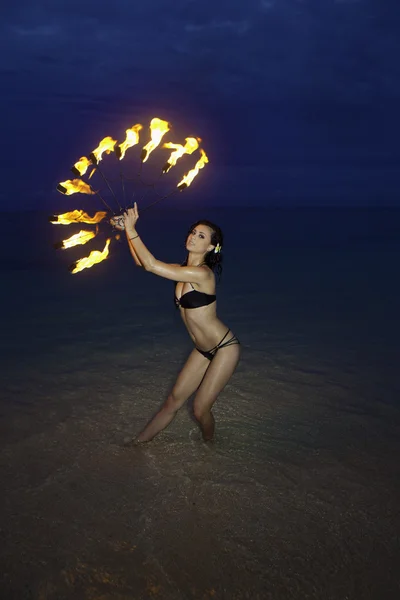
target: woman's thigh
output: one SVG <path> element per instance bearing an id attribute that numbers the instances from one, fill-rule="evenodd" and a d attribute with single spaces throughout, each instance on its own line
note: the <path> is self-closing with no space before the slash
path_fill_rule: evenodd
<path id="1" fill-rule="evenodd" d="M 240 355 L 240 344 L 233 344 L 218 350 L 205 374 L 195 397 L 194 406 L 198 408 L 210 409 L 218 396 L 232 376 L 239 361 Z"/>
<path id="2" fill-rule="evenodd" d="M 210 361 L 194 349 L 189 356 L 184 366 L 180 372 L 172 390 L 172 394 L 177 401 L 183 404 L 198 388 L 202 381 L 207 370 L 210 366 Z"/>

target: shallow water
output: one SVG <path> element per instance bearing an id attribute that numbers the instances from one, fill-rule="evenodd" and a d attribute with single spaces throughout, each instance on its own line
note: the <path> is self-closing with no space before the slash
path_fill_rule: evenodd
<path id="1" fill-rule="evenodd" d="M 3 246 L 0 434 L 1 438 L 0 479 L 2 486 L 0 529 L 1 588 L 4 598 L 95 599 L 147 598 L 312 599 L 394 599 L 400 597 L 398 572 L 400 409 L 399 353 L 400 325 L 397 314 L 400 298 L 398 271 L 400 248 L 393 233 L 400 220 L 397 214 L 322 215 L 318 211 L 301 217 L 269 213 L 227 216 L 226 264 L 218 296 L 219 314 L 241 339 L 243 353 L 239 367 L 214 407 L 218 431 L 213 445 L 203 445 L 188 403 L 167 430 L 149 445 L 127 449 L 121 445 L 124 438 L 139 431 L 164 399 L 191 348 L 173 305 L 173 285 L 135 269 L 121 245 L 104 265 L 73 277 L 65 270 L 70 258 L 50 252 L 44 232 L 34 248 L 20 248 L 8 262 Z M 172 242 L 165 243 L 155 216 L 142 228 L 155 255 L 177 261 Z M 192 215 L 182 212 L 169 222 L 169 229 L 177 232 Z M 248 239 L 248 254 L 244 253 L 235 238 Z M 16 222 L 22 232 L 27 223 Z"/>

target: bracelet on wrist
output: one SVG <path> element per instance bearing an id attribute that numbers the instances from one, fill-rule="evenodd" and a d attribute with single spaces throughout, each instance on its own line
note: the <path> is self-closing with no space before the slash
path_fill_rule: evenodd
<path id="1" fill-rule="evenodd" d="M 138 233 L 137 235 L 131 238 L 129 238 L 130 240 L 137 239 L 135 238 L 139 237 Z"/>

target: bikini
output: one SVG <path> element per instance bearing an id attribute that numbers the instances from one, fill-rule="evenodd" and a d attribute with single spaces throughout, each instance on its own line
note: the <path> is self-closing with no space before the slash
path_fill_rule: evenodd
<path id="1" fill-rule="evenodd" d="M 208 305 L 216 301 L 216 295 L 206 293 L 195 290 L 193 285 L 191 283 L 193 290 L 185 293 L 179 299 L 175 294 L 175 304 L 177 308 L 193 309 Z M 204 351 L 195 346 L 195 349 L 211 362 L 218 350 L 224 347 L 235 344 L 241 344 L 235 335 L 234 335 L 226 341 L 225 340 L 230 330 L 229 328 L 226 333 L 218 344 L 208 351 Z"/>
<path id="2" fill-rule="evenodd" d="M 208 305 L 216 301 L 216 295 L 208 294 L 194 290 L 187 292 L 181 296 L 179 300 L 175 295 L 175 304 L 177 308 L 182 307 L 182 308 L 191 309 L 200 307 Z"/>

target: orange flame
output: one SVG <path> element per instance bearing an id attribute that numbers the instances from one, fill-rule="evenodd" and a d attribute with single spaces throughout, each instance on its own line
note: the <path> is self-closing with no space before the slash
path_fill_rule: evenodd
<path id="1" fill-rule="evenodd" d="M 86 157 L 81 157 L 74 165 L 72 169 L 75 173 L 75 170 L 80 176 L 84 175 L 91 164 L 91 160 Z"/>
<path id="2" fill-rule="evenodd" d="M 92 251 L 88 257 L 84 257 L 77 260 L 70 268 L 72 275 L 79 272 L 86 268 L 90 268 L 94 265 L 99 263 L 103 261 L 108 258 L 109 252 L 109 245 L 112 239 L 110 238 L 106 240 L 106 244 L 103 251 Z"/>
<path id="3" fill-rule="evenodd" d="M 84 245 L 96 236 L 96 232 L 84 230 L 82 230 L 78 233 L 73 235 L 67 239 L 62 241 L 61 249 L 67 249 L 73 247 L 77 245 Z"/>
<path id="4" fill-rule="evenodd" d="M 117 140 L 115 140 L 109 136 L 107 136 L 102 140 L 97 148 L 93 150 L 90 156 L 93 156 L 97 164 L 102 160 L 102 155 L 105 151 L 109 155 L 114 149 Z"/>
<path id="5" fill-rule="evenodd" d="M 119 154 L 120 154 L 119 158 L 121 161 L 124 157 L 127 149 L 139 143 L 139 131 L 144 127 L 140 124 L 135 124 L 134 126 L 126 130 L 126 138 L 124 142 L 118 145 Z"/>
<path id="6" fill-rule="evenodd" d="M 189 186 L 192 182 L 195 177 L 198 173 L 200 169 L 204 168 L 204 167 L 209 161 L 207 156 L 203 149 L 200 149 L 201 157 L 197 162 L 194 168 L 187 173 L 182 179 L 177 186 L 178 188 L 183 189 Z"/>
<path id="7" fill-rule="evenodd" d="M 171 167 L 176 165 L 177 160 L 185 154 L 192 154 L 199 146 L 200 138 L 189 137 L 185 139 L 186 143 L 184 146 L 180 144 L 176 144 L 171 142 L 164 143 L 163 148 L 174 149 L 164 167 L 162 172 L 167 173 Z"/>
<path id="8" fill-rule="evenodd" d="M 170 129 L 170 124 L 166 121 L 162 120 L 158 118 L 153 118 L 150 123 L 151 140 L 143 147 L 141 156 L 143 164 L 147 160 L 150 154 L 160 143 L 162 138 Z"/>
<path id="9" fill-rule="evenodd" d="M 61 183 L 57 186 L 57 190 L 66 195 L 70 195 L 76 193 L 82 193 L 91 195 L 95 194 L 90 185 L 80 179 L 74 179 L 72 180 L 67 180 Z"/>
<path id="10" fill-rule="evenodd" d="M 94 216 L 90 217 L 88 214 L 81 210 L 76 210 L 51 217 L 49 221 L 53 224 L 58 224 L 67 225 L 73 223 L 83 223 L 94 224 L 98 223 L 104 219 L 108 212 L 100 211 L 96 212 Z"/>

